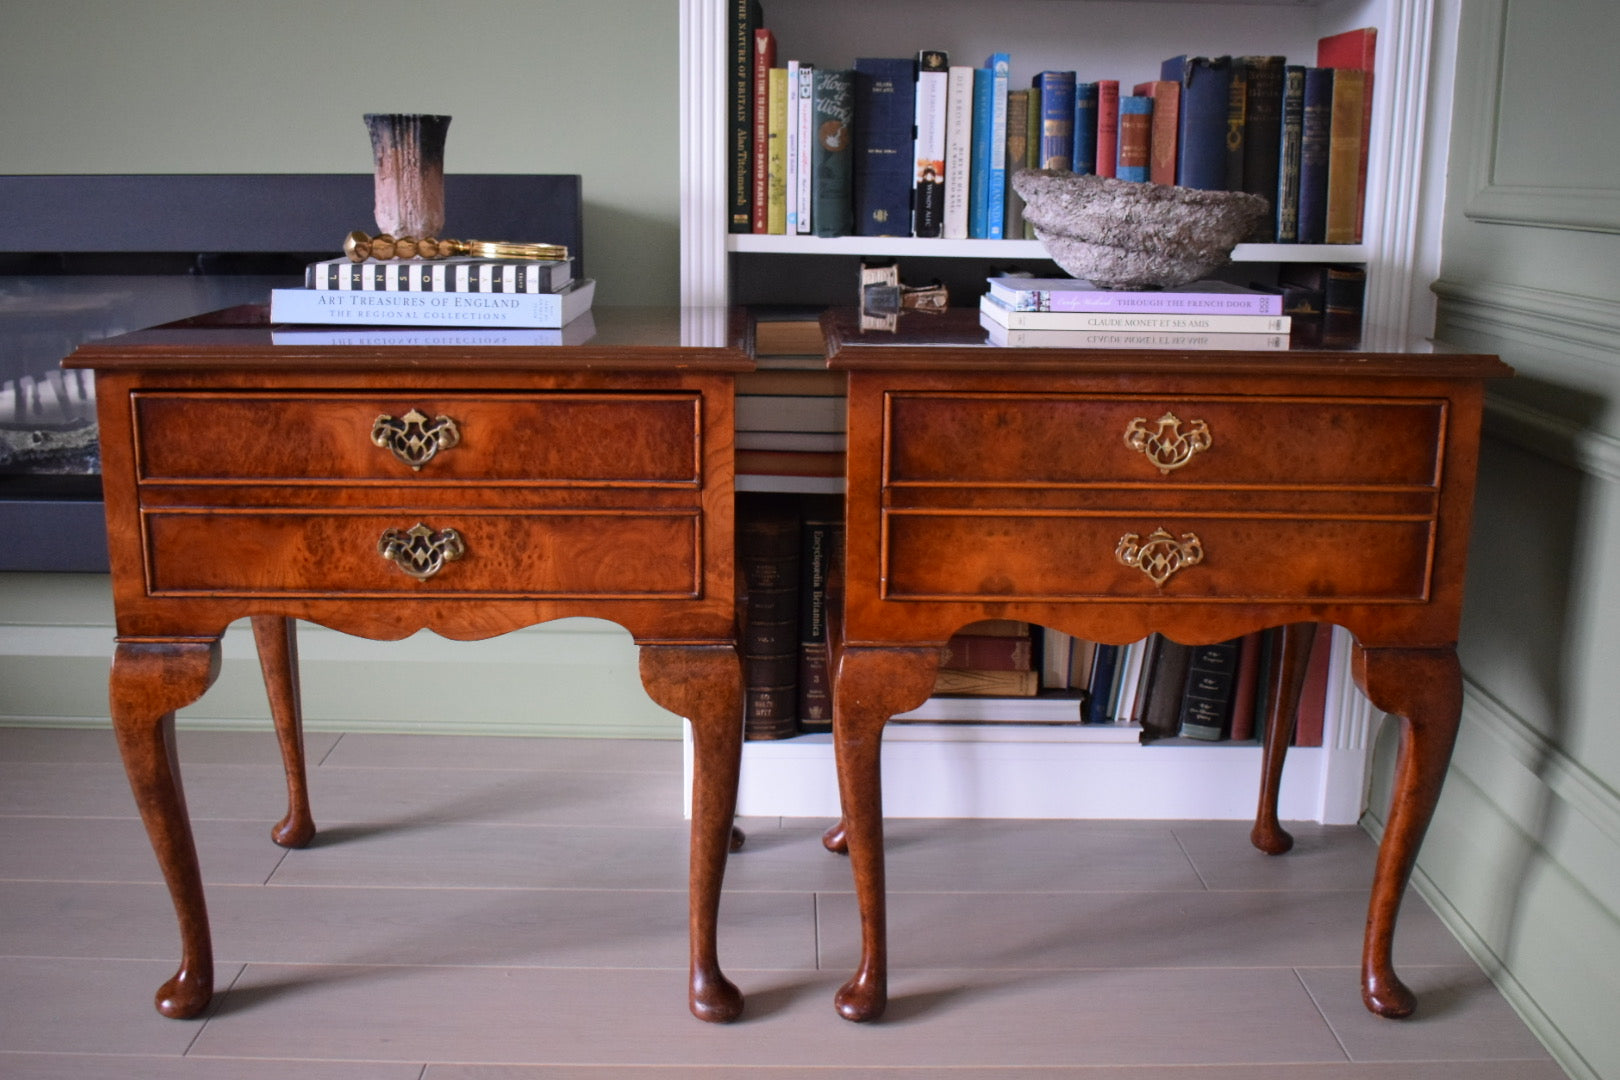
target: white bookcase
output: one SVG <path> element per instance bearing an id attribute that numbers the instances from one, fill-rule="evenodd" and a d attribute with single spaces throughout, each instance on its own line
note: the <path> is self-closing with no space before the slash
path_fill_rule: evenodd
<path id="1" fill-rule="evenodd" d="M 848 67 L 856 56 L 912 56 L 921 48 L 945 49 L 955 62 L 978 63 L 995 50 L 1012 54 L 1014 86 L 1049 67 L 1132 83 L 1154 78 L 1165 56 L 1279 54 L 1309 65 L 1321 36 L 1364 26 L 1378 27 L 1364 241 L 1356 245 L 1239 245 L 1236 263 L 1359 262 L 1367 267 L 1366 324 L 1372 334 L 1426 330 L 1438 237 L 1426 227 L 1435 192 L 1431 121 L 1445 125 L 1450 99 L 1434 99 L 1431 64 L 1449 64 L 1454 28 L 1440 26 L 1436 0 L 1191 0 L 763 0 L 765 23 L 776 33 L 779 58 Z M 884 735 L 885 812 L 898 816 L 1248 818 L 1254 812 L 1259 770 L 1259 748 L 1241 744 L 1139 746 L 1130 730 L 997 723 L 977 724 L 895 723 Z M 808 289 L 855 292 L 853 262 L 863 256 L 915 260 L 951 259 L 974 269 L 1045 257 L 1038 241 L 787 237 L 728 233 L 726 209 L 727 0 L 680 0 L 682 303 L 823 301 Z M 1324 747 L 1291 751 L 1281 796 L 1284 818 L 1353 823 L 1362 811 L 1366 759 L 1378 717 L 1347 677 L 1349 638 L 1336 630 Z M 838 812 L 831 748 L 825 736 L 746 744 L 739 814 L 831 817 Z M 742 487 L 805 491 L 803 482 L 750 476 Z"/>

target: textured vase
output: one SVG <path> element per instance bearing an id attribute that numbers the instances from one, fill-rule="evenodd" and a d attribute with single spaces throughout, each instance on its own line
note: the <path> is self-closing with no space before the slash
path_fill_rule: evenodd
<path id="1" fill-rule="evenodd" d="M 379 232 L 396 236 L 437 237 L 444 227 L 444 147 L 451 116 L 423 114 L 366 114 L 364 118 L 369 133 L 374 159 L 375 193 L 374 215 Z"/>
<path id="2" fill-rule="evenodd" d="M 1013 187 L 1025 201 L 1024 215 L 1053 260 L 1067 272 L 1104 288 L 1172 287 L 1199 280 L 1227 263 L 1233 248 L 1270 209 L 1266 199 L 1250 194 L 1141 183 L 1061 171 L 1025 169 L 1013 175 Z"/>

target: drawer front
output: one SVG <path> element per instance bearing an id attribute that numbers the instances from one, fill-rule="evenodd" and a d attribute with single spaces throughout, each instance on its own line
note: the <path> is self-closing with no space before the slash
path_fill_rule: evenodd
<path id="1" fill-rule="evenodd" d="M 416 514 L 408 510 L 386 513 L 314 514 L 294 512 L 147 512 L 143 518 L 149 594 L 157 595 L 313 596 L 327 598 L 362 595 L 487 596 L 526 598 L 692 598 L 700 595 L 701 517 L 692 512 L 560 513 L 481 513 L 446 511 Z"/>
<path id="2" fill-rule="evenodd" d="M 1153 601 L 1235 603 L 1272 600 L 1377 603 L 1423 602 L 1429 597 L 1434 535 L 1432 519 L 1360 520 L 1262 517 L 921 512 L 885 514 L 880 572 L 885 600 L 939 600 L 1127 602 Z"/>
<path id="3" fill-rule="evenodd" d="M 1432 488 L 1438 484 L 1446 417 L 1445 401 L 1302 397 L 1261 399 L 1219 396 L 1155 398 L 1076 394 L 890 393 L 885 402 L 884 485 L 1069 486 L 1127 483 L 1208 485 L 1360 486 Z"/>
<path id="4" fill-rule="evenodd" d="M 696 394 L 461 394 L 425 393 L 415 396 L 321 394 L 137 392 L 134 396 L 138 476 L 146 483 L 402 482 L 435 483 L 541 483 L 555 485 L 698 485 L 701 473 L 701 396 Z"/>

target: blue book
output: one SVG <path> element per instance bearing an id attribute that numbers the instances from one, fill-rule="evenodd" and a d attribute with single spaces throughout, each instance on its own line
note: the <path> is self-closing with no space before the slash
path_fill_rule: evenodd
<path id="1" fill-rule="evenodd" d="M 969 238 L 984 238 L 988 236 L 988 206 L 987 199 L 990 152 L 990 129 L 992 105 L 992 72 L 987 68 L 974 69 L 971 138 L 971 165 L 969 179 Z"/>
<path id="2" fill-rule="evenodd" d="M 1075 97 L 1074 137 L 1075 141 L 1073 172 L 1085 174 L 1095 174 L 1096 168 L 1098 102 L 1099 96 L 1098 83 L 1077 83 Z"/>
<path id="3" fill-rule="evenodd" d="M 1007 197 L 1007 173 L 1005 156 L 1007 119 L 1007 98 L 1010 76 L 1010 56 L 1005 53 L 994 53 L 988 58 L 986 66 L 990 69 L 992 89 L 989 159 L 986 199 L 987 208 L 986 237 L 993 239 L 1003 238 Z"/>
<path id="4" fill-rule="evenodd" d="M 1151 156 L 1151 128 L 1154 100 L 1151 96 L 1121 95 L 1119 102 L 1119 128 L 1116 179 L 1146 183 L 1150 178 Z"/>
<path id="5" fill-rule="evenodd" d="M 1092 668 L 1088 682 L 1088 696 L 1085 723 L 1108 723 L 1113 721 L 1112 690 L 1120 646 L 1098 643 L 1094 651 Z"/>
<path id="6" fill-rule="evenodd" d="M 1232 62 L 1230 57 L 1211 58 L 1179 56 L 1163 61 L 1160 78 L 1180 82 L 1181 97 L 1178 144 L 1177 185 L 1209 190 L 1225 190 L 1227 174 L 1227 132 L 1230 104 Z"/>
<path id="7" fill-rule="evenodd" d="M 1325 241 L 1329 153 L 1333 88 L 1333 68 L 1305 68 L 1301 129 L 1298 211 L 1298 239 L 1300 243 L 1321 243 Z"/>
<path id="8" fill-rule="evenodd" d="M 855 155 L 853 164 L 855 233 L 866 236 L 894 235 L 909 236 L 912 230 L 911 198 L 914 173 L 912 157 L 915 110 L 915 59 L 909 58 L 859 58 L 854 61 Z"/>
<path id="9" fill-rule="evenodd" d="M 1040 128 L 1039 167 L 1043 169 L 1074 171 L 1076 75 L 1074 71 L 1049 71 L 1042 71 L 1032 79 L 1032 87 L 1038 90 L 1041 113 Z"/>

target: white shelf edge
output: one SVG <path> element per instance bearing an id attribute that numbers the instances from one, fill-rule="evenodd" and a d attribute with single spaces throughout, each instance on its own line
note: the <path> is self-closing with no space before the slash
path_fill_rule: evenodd
<path id="1" fill-rule="evenodd" d="M 728 252 L 784 255 L 869 256 L 896 256 L 1003 259 L 1043 259 L 1049 256 L 1039 240 L 947 240 L 936 238 L 885 236 L 854 236 L 826 237 L 759 234 L 726 234 Z M 1370 247 L 1365 244 L 1302 245 L 1298 244 L 1240 244 L 1233 250 L 1233 262 L 1366 262 L 1370 257 Z"/>

